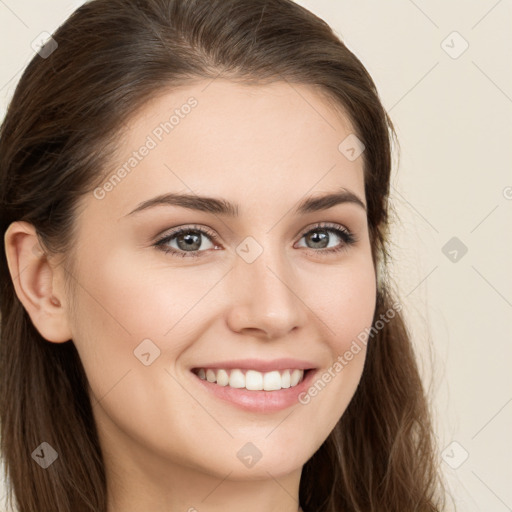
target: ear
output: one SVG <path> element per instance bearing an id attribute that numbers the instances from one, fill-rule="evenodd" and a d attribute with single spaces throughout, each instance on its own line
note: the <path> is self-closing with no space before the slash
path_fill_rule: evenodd
<path id="1" fill-rule="evenodd" d="M 66 300 L 63 283 L 63 268 L 58 265 L 51 265 L 38 240 L 35 228 L 32 224 L 22 221 L 17 221 L 10 224 L 5 233 L 4 239 L 7 262 L 16 293 L 30 317 L 32 322 L 42 337 L 51 342 L 60 343 L 70 340 L 72 336 L 67 315 Z"/>

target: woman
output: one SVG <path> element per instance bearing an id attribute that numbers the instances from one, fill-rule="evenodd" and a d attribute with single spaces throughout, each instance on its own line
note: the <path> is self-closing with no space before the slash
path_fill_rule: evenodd
<path id="1" fill-rule="evenodd" d="M 385 272 L 392 127 L 367 70 L 323 21 L 289 0 L 93 0 L 74 12 L 29 64 L 17 87 L 0 132 L 1 227 L 4 240 L 1 263 L 1 448 L 18 511 L 262 511 L 439 511 L 442 501 L 428 409 L 406 327 Z"/>

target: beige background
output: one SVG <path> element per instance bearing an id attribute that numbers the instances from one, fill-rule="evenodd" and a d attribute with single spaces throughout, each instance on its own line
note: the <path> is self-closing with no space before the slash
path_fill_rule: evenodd
<path id="1" fill-rule="evenodd" d="M 423 376 L 436 410 L 436 420 L 442 466 L 459 512 L 512 512 L 512 379 L 510 369 L 512 358 L 512 149 L 512 2 L 505 0 L 465 1 L 388 0 L 384 2 L 360 0 L 301 0 L 297 1 L 327 21 L 370 71 L 397 130 L 401 146 L 401 161 L 393 177 L 392 202 L 396 212 L 393 271 L 422 362 Z M 22 71 L 34 53 L 30 44 L 42 31 L 53 32 L 81 2 L 66 0 L 0 0 L 0 120 Z M 456 245 L 444 247 L 454 236 Z M 463 256 L 461 243 L 468 248 Z M 434 364 L 430 364 L 430 346 Z"/>

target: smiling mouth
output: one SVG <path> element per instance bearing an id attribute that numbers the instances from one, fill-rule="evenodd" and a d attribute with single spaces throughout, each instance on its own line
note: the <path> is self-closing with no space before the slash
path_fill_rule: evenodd
<path id="1" fill-rule="evenodd" d="M 246 369 L 199 368 L 195 368 L 191 371 L 201 379 L 220 386 L 253 391 L 277 391 L 282 389 L 293 388 L 302 382 L 310 369 L 293 369 L 277 370 L 266 372 L 261 372 L 254 370 Z"/>

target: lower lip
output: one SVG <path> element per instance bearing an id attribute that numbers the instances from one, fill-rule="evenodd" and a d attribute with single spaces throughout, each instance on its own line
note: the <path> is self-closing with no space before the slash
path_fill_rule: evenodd
<path id="1" fill-rule="evenodd" d="M 220 399 L 230 403 L 246 411 L 261 413 L 271 413 L 285 409 L 299 403 L 298 396 L 308 388 L 317 370 L 309 370 L 302 381 L 296 386 L 273 391 L 254 391 L 243 388 L 234 388 L 227 386 L 222 386 L 199 378 L 195 373 L 191 372 L 193 376 L 200 385 L 204 386 L 205 390 Z"/>

